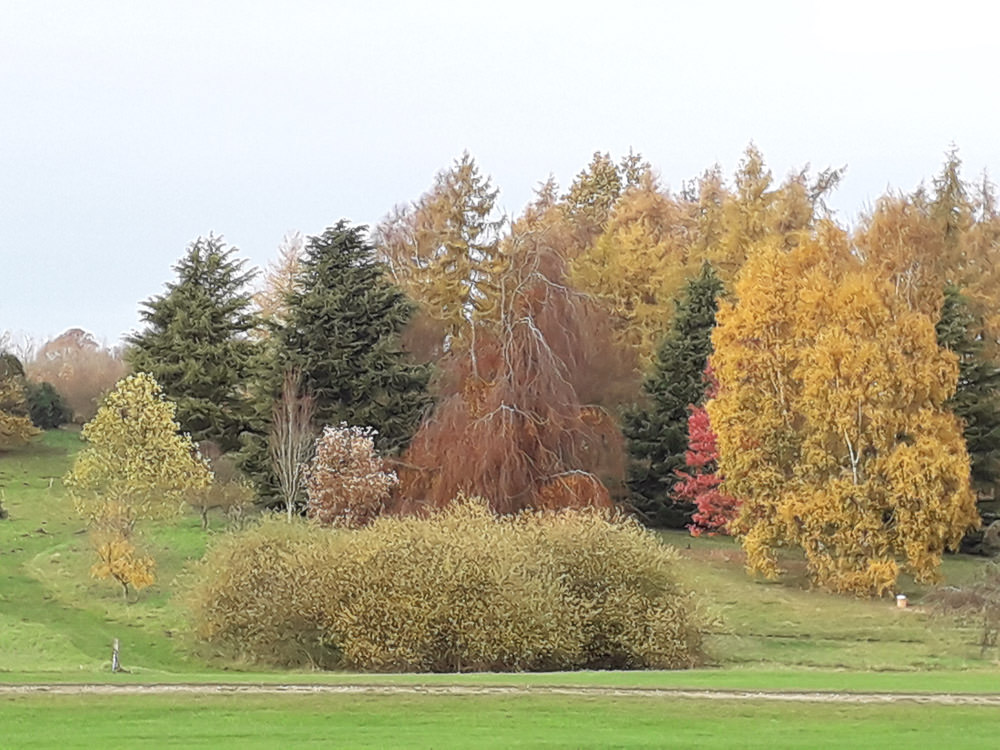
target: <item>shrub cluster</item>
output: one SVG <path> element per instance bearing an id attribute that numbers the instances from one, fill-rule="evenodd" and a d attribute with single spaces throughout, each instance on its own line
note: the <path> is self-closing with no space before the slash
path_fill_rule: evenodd
<path id="1" fill-rule="evenodd" d="M 38 428 L 47 430 L 55 429 L 73 420 L 73 413 L 62 396 L 51 383 L 46 382 L 40 383 L 29 381 L 26 384 L 26 394 L 29 412 L 32 423 Z"/>
<path id="2" fill-rule="evenodd" d="M 306 664 L 374 671 L 462 671 L 603 668 L 681 668 L 696 665 L 701 657 L 701 617 L 695 600 L 676 586 L 671 571 L 677 556 L 632 520 L 588 510 L 495 517 L 481 501 L 462 500 L 427 518 L 380 518 L 362 530 L 322 529 L 313 524 L 266 521 L 245 533 L 223 537 L 206 554 L 189 596 L 196 636 L 228 653 L 288 666 Z"/>

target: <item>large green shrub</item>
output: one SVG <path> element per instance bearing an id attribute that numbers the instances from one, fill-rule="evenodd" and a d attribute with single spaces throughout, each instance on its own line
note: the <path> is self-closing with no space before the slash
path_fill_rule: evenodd
<path id="1" fill-rule="evenodd" d="M 373 671 L 459 671 L 600 668 L 682 668 L 697 664 L 701 657 L 701 620 L 694 600 L 675 585 L 671 571 L 677 556 L 632 520 L 606 517 L 593 510 L 495 517 L 481 501 L 458 501 L 445 510 L 425 518 L 381 518 L 362 530 L 323 529 L 311 524 L 266 522 L 243 534 L 224 537 L 207 553 L 192 593 L 193 620 L 197 636 L 231 654 L 287 665 L 315 664 Z"/>
<path id="2" fill-rule="evenodd" d="M 236 654 L 261 661 L 284 665 L 338 666 L 342 657 L 326 642 L 320 593 L 326 583 L 325 576 L 337 558 L 338 539 L 335 535 L 317 532 L 311 525 L 268 519 L 239 534 L 220 535 L 201 563 L 189 599 L 196 638 L 220 648 L 229 655 Z"/>

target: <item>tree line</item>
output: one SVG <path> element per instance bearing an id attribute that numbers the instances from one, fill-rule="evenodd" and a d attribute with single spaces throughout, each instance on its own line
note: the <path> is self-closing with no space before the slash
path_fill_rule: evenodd
<path id="1" fill-rule="evenodd" d="M 198 238 L 175 267 L 175 280 L 142 307 L 143 329 L 129 337 L 126 358 L 133 371 L 149 373 L 175 407 L 177 422 L 195 443 L 233 460 L 261 499 L 294 512 L 308 505 L 305 466 L 323 426 L 361 432 L 336 434 L 337 450 L 323 452 L 329 470 L 342 460 L 392 479 L 372 498 L 350 481 L 326 500 L 325 518 L 358 519 L 444 508 L 460 495 L 481 497 L 498 514 L 580 507 L 626 508 L 651 525 L 690 526 L 695 533 L 737 533 L 752 570 L 778 576 L 777 549 L 801 548 L 816 582 L 836 590 L 875 595 L 891 590 L 901 570 L 931 580 L 942 556 L 977 525 L 997 480 L 1000 421 L 997 405 L 1000 280 L 994 263 L 1000 232 L 994 185 L 964 180 L 954 151 L 928 187 L 882 196 L 854 227 L 840 226 L 825 204 L 843 170 L 799 171 L 778 182 L 752 146 L 730 180 L 716 167 L 672 192 L 638 154 L 618 160 L 599 152 L 564 192 L 550 179 L 518 217 L 501 215 L 497 190 L 467 153 L 438 175 L 425 195 L 394 210 L 373 230 L 341 220 L 315 237 L 290 236 L 253 291 L 254 274 L 220 236 Z"/>

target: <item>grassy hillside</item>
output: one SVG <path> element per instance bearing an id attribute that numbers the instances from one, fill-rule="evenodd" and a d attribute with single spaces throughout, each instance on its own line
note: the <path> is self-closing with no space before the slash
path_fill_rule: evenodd
<path id="1" fill-rule="evenodd" d="M 218 679 L 224 671 L 243 667 L 200 656 L 183 635 L 183 613 L 171 594 L 179 588 L 186 563 L 200 557 L 209 538 L 193 514 L 172 523 L 146 526 L 144 543 L 158 561 L 158 582 L 126 605 L 117 586 L 90 578 L 91 551 L 83 528 L 59 482 L 80 444 L 78 433 L 54 430 L 30 447 L 0 455 L 0 486 L 10 519 L 0 524 L 0 679 L 88 679 L 107 674 L 112 638 L 121 639 L 123 664 L 133 672 L 121 679 Z M 728 538 L 693 539 L 681 532 L 663 533 L 663 540 L 680 548 L 683 558 L 679 574 L 686 585 L 701 593 L 719 621 L 708 641 L 715 670 L 660 677 L 633 675 L 624 680 L 629 684 L 701 685 L 734 684 L 752 674 L 757 684 L 782 683 L 781 674 L 816 669 L 828 676 L 833 670 L 932 671 L 939 679 L 918 682 L 921 690 L 942 680 L 957 687 L 937 689 L 986 689 L 992 680 L 955 676 L 957 670 L 994 670 L 999 662 L 996 648 L 981 652 L 978 629 L 928 615 L 919 605 L 926 588 L 904 580 L 901 587 L 915 606 L 901 611 L 889 600 L 866 601 L 809 590 L 800 560 L 788 557 L 789 577 L 778 584 L 747 578 L 738 546 Z M 945 559 L 944 572 L 948 582 L 961 583 L 975 576 L 984 560 L 956 556 Z M 621 684 L 613 675 L 579 675 L 571 680 Z M 255 669 L 248 679 L 281 678 Z M 222 521 L 213 518 L 213 525 L 221 531 Z"/>
<path id="2" fill-rule="evenodd" d="M 139 594 L 137 603 L 124 604 L 119 590 L 108 582 L 91 579 L 92 553 L 83 523 L 63 490 L 61 479 L 81 445 L 78 432 L 50 431 L 33 446 L 0 455 L 0 481 L 10 518 L 0 524 L 0 624 L 6 636 L 0 642 L 0 671 L 14 671 L 91 673 L 105 668 L 110 662 L 110 644 L 115 637 L 121 640 L 123 653 L 137 669 L 173 672 L 204 668 L 189 659 L 186 648 L 177 642 L 184 619 L 169 597 L 186 562 L 202 555 L 207 538 L 192 515 L 174 523 L 147 527 L 143 542 L 158 560 L 157 583 Z"/>

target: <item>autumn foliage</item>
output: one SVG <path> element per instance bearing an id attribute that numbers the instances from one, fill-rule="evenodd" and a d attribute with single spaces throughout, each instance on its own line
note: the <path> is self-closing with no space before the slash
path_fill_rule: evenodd
<path id="1" fill-rule="evenodd" d="M 490 178 L 481 174 L 474 159 L 467 152 L 448 169 L 438 173 L 431 189 L 412 205 L 398 208 L 377 228 L 374 237 L 380 260 L 386 263 L 394 282 L 419 304 L 421 312 L 437 325 L 440 334 L 454 340 L 468 336 L 472 324 L 497 319 L 499 299 L 497 279 L 506 264 L 500 246 L 501 229 L 505 222 L 496 209 L 498 190 L 491 185 Z"/>
<path id="2" fill-rule="evenodd" d="M 28 378 L 37 383 L 50 382 L 67 403 L 77 421 L 82 423 L 91 420 L 96 413 L 101 398 L 114 387 L 117 382 L 127 374 L 128 368 L 117 350 L 103 346 L 90 334 L 80 328 L 72 328 L 42 345 L 33 358 L 27 361 L 25 369 Z"/>
<path id="3" fill-rule="evenodd" d="M 736 516 L 740 501 L 721 490 L 722 478 L 718 472 L 718 458 L 717 437 L 712 429 L 707 409 L 703 406 L 691 406 L 688 422 L 689 447 L 685 455 L 687 471 L 677 470 L 676 474 L 679 480 L 674 487 L 675 494 L 682 499 L 694 503 L 697 509 L 688 528 L 695 537 L 704 534 L 728 533 L 728 525 Z M 710 367 L 706 370 L 705 377 L 709 384 L 706 394 L 707 400 L 717 396 L 717 382 Z"/>
<path id="4" fill-rule="evenodd" d="M 95 418 L 84 427 L 82 437 L 86 444 L 77 457 L 72 469 L 64 480 L 80 513 L 90 519 L 101 518 L 109 505 L 117 505 L 130 527 L 138 520 L 175 517 L 184 505 L 186 493 L 209 486 L 211 474 L 207 463 L 199 456 L 190 436 L 179 434 L 179 428 L 174 418 L 175 406 L 163 397 L 161 389 L 150 375 L 141 373 L 126 378 L 105 398 Z"/>
<path id="5" fill-rule="evenodd" d="M 501 314 L 496 328 L 474 327 L 475 339 L 467 351 L 457 351 L 447 364 L 446 393 L 415 436 L 400 468 L 401 510 L 446 506 L 458 493 L 484 497 L 494 511 L 506 514 L 539 507 L 610 507 L 612 503 L 605 483 L 620 481 L 622 470 L 621 434 L 605 409 L 581 401 L 576 375 L 587 367 L 589 331 L 584 327 L 591 316 L 586 300 L 565 286 L 565 259 L 543 228 L 533 228 L 512 236 L 507 253 L 519 260 L 500 281 Z"/>
<path id="6" fill-rule="evenodd" d="M 139 590 L 155 582 L 155 561 L 150 557 L 141 555 L 137 550 L 131 538 L 122 534 L 120 530 L 97 529 L 92 532 L 92 541 L 98 560 L 91 568 L 91 574 L 94 578 L 103 579 L 110 578 L 118 582 L 122 589 L 123 596 L 127 601 L 130 585 L 134 590 Z"/>
<path id="7" fill-rule="evenodd" d="M 672 574 L 677 555 L 632 520 L 585 510 L 497 517 L 480 501 L 459 498 L 442 511 L 423 517 L 383 517 L 361 530 L 321 529 L 303 523 L 267 522 L 242 534 L 218 538 L 202 562 L 190 597 L 195 633 L 211 645 L 258 661 L 376 671 L 448 671 L 679 668 L 701 663 L 704 619 L 695 600 L 677 585 Z"/>
<path id="8" fill-rule="evenodd" d="M 315 455 L 309 467 L 306 478 L 307 503 L 306 508 L 308 517 L 324 525 L 338 525 L 355 528 L 367 525 L 381 514 L 393 488 L 398 482 L 396 475 L 375 451 L 375 430 L 369 427 L 349 426 L 343 423 L 336 427 L 326 426 L 316 444 Z"/>
<path id="9" fill-rule="evenodd" d="M 729 180 L 717 166 L 671 190 L 637 153 L 618 160 L 599 151 L 564 191 L 550 178 L 516 219 L 498 210 L 498 190 L 467 153 L 437 175 L 426 194 L 394 210 L 372 234 L 343 220 L 317 238 L 288 238 L 257 302 L 269 321 L 248 337 L 262 342 L 242 389 L 260 395 L 243 456 L 265 490 L 279 474 L 288 518 L 286 533 L 266 525 L 230 548 L 274 560 L 291 587 L 308 585 L 295 566 L 337 569 L 332 557 L 363 538 L 369 559 L 385 560 L 367 589 L 352 589 L 330 572 L 325 600 L 249 571 L 220 579 L 240 589 L 244 610 L 284 635 L 310 661 L 385 669 L 536 668 L 543 664 L 615 664 L 617 657 L 563 659 L 567 646 L 534 621 L 518 623 L 501 648 L 487 633 L 459 643 L 470 632 L 487 630 L 485 611 L 509 605 L 502 589 L 529 603 L 538 583 L 516 580 L 476 544 L 494 544 L 514 561 L 521 552 L 505 535 L 525 518 L 592 518 L 620 507 L 656 525 L 696 508 L 692 533 L 732 533 L 741 539 L 751 571 L 776 577 L 782 548 L 800 550 L 815 584 L 856 595 L 885 595 L 904 571 L 920 581 L 935 579 L 942 555 L 977 523 L 967 446 L 973 446 L 977 482 L 988 493 L 996 448 L 988 400 L 995 399 L 1000 305 L 1000 214 L 991 183 L 965 183 L 954 152 L 928 187 L 883 197 L 853 228 L 838 226 L 824 203 L 843 175 L 840 169 L 775 176 L 752 144 Z M 179 502 L 181 493 L 149 489 L 168 479 L 152 472 L 118 490 L 109 478 L 100 485 L 133 521 Z M 424 567 L 444 566 L 469 588 L 482 583 L 482 599 L 469 603 L 451 590 L 435 605 L 452 618 L 444 623 L 426 614 L 423 588 L 448 586 Z M 309 468 L 307 514 L 324 541 L 317 548 L 294 520 L 315 425 L 342 423 L 325 431 Z M 460 523 L 490 531 L 436 557 L 420 545 Z M 405 633 L 413 648 L 397 652 L 364 637 L 370 613 L 383 633 Z M 203 611 L 209 640 L 251 638 L 252 622 L 231 629 Z M 244 575 L 297 614 L 294 621 L 269 611 L 239 576 Z M 710 355 L 720 386 L 703 409 L 701 372 Z M 556 646 L 535 660 L 512 656 L 531 637 Z M 303 379 L 274 410 L 282 375 L 292 369 Z M 98 494 L 82 468 L 68 479 L 76 494 Z M 687 310 L 677 294 L 701 281 L 705 293 Z M 941 298 L 946 287 L 964 300 L 960 320 Z M 465 610 L 470 630 L 448 630 Z M 600 534 L 572 526 L 592 543 L 605 543 Z M 222 555 L 218 571 L 244 568 Z M 626 485 L 623 427 L 631 454 Z M 409 559 L 409 544 L 430 556 Z M 727 295 L 716 320 L 716 297 Z"/>
<path id="10" fill-rule="evenodd" d="M 135 548 L 136 526 L 143 520 L 171 518 L 178 515 L 189 496 L 202 494 L 211 484 L 212 474 L 188 435 L 179 435 L 173 404 L 164 399 L 160 388 L 150 375 L 142 373 L 125 378 L 105 398 L 95 417 L 83 429 L 82 436 L 87 444 L 79 453 L 71 470 L 64 479 L 77 510 L 88 522 L 98 562 L 92 570 L 93 576 L 117 580 L 127 598 L 129 584 L 138 589 L 153 582 L 153 559 L 139 555 Z"/>
<path id="11" fill-rule="evenodd" d="M 818 583 L 835 590 L 867 595 L 892 591 L 902 566 L 919 580 L 934 580 L 943 550 L 956 547 L 965 530 L 978 522 L 969 481 L 969 462 L 959 424 L 944 405 L 956 386 L 956 356 L 938 348 L 932 318 L 910 306 L 889 280 L 857 262 L 842 231 L 827 225 L 789 251 L 770 242 L 757 248 L 737 282 L 735 303 L 723 303 L 715 330 L 713 364 L 721 387 L 707 409 L 717 434 L 724 490 L 743 502 L 732 529 L 741 536 L 750 569 L 772 577 L 780 573 L 775 549 L 787 545 L 803 549 L 810 574 Z"/>
<path id="12" fill-rule="evenodd" d="M 0 351 L 0 451 L 16 447 L 28 442 L 40 433 L 33 425 L 28 415 L 28 407 L 21 363 L 11 354 Z"/>

